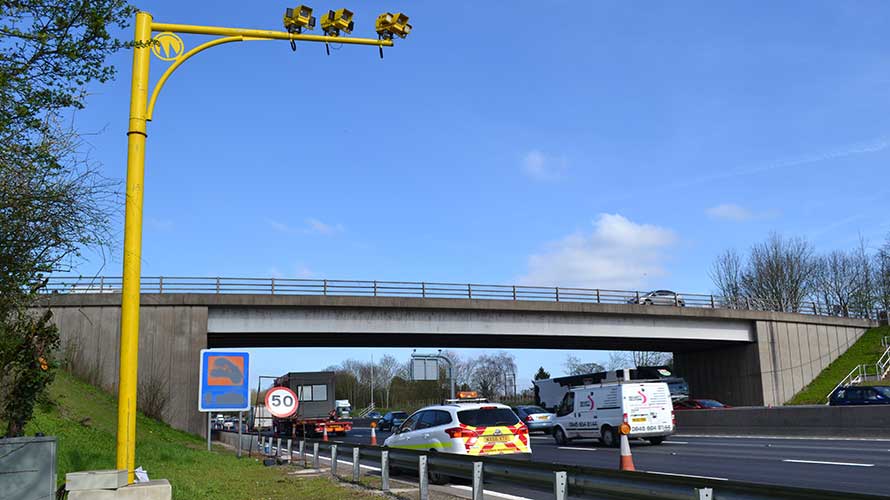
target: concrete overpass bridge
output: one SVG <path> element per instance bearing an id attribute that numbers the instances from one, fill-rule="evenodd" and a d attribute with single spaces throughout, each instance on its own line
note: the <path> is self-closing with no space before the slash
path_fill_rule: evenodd
<path id="1" fill-rule="evenodd" d="M 720 308 L 726 301 L 718 297 L 682 294 L 686 307 L 630 304 L 640 293 L 603 290 L 460 284 L 370 282 L 319 280 L 256 280 L 209 278 L 145 278 L 141 299 L 139 381 L 162 385 L 169 398 L 165 420 L 177 428 L 200 434 L 207 423 L 197 411 L 199 351 L 204 348 L 295 347 L 410 347 L 653 350 L 674 352 L 675 370 L 687 378 L 692 394 L 717 398 L 733 405 L 778 405 L 786 402 L 875 323 L 872 319 L 829 316 L 825 307 L 808 303 L 797 313 L 767 311 L 755 301 L 747 301 L 748 309 Z M 63 349 L 80 376 L 112 392 L 117 390 L 120 316 L 120 279 L 100 278 L 92 280 L 53 280 L 46 300 L 61 331 Z"/>

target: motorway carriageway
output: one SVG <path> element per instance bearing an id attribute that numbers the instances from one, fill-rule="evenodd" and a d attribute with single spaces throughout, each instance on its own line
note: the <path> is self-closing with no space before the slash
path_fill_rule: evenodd
<path id="1" fill-rule="evenodd" d="M 729 480 L 882 495 L 890 495 L 890 440 L 873 440 L 717 437 L 674 435 L 658 447 L 643 441 L 631 440 L 631 448 L 636 469 L 649 472 L 721 480 Z M 558 447 L 550 436 L 531 434 L 533 461 L 618 469 L 619 450 L 602 447 L 597 440 L 573 441 L 566 446 Z M 370 443 L 370 428 L 356 428 L 346 436 L 330 440 L 364 444 Z M 522 491 L 495 487 L 499 491 L 520 496 Z M 391 433 L 378 431 L 377 438 L 380 445 Z"/>

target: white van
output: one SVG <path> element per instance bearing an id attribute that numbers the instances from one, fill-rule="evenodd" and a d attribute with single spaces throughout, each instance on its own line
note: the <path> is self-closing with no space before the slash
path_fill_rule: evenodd
<path id="1" fill-rule="evenodd" d="M 661 444 L 666 436 L 672 435 L 675 428 L 671 395 L 667 384 L 662 382 L 619 382 L 584 386 L 572 388 L 564 397 L 557 410 L 553 435 L 558 445 L 564 445 L 573 439 L 600 439 L 605 446 L 618 447 L 618 429 L 623 422 L 629 423 L 631 430 L 628 438 L 644 438 L 656 445 Z"/>

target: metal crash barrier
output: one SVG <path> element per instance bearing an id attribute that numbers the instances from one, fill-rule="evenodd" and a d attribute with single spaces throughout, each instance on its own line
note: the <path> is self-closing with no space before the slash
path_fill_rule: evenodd
<path id="1" fill-rule="evenodd" d="M 358 482 L 362 476 L 361 467 L 368 468 L 379 474 L 382 480 L 382 491 L 389 491 L 392 468 L 417 473 L 421 500 L 429 498 L 429 480 L 433 475 L 462 478 L 472 482 L 472 496 L 474 500 L 483 498 L 483 484 L 491 486 L 502 484 L 529 486 L 546 498 L 548 491 L 553 492 L 551 498 L 563 500 L 573 496 L 591 495 L 599 497 L 678 500 L 744 500 L 777 499 L 872 500 L 885 497 L 834 491 L 657 474 L 639 471 L 630 472 L 589 467 L 537 462 L 517 458 L 468 456 L 389 448 L 340 442 L 305 439 L 297 441 L 299 450 L 311 449 L 312 457 L 301 456 L 297 462 L 319 469 L 321 460 L 328 462 L 348 457 L 352 459 L 349 473 L 339 479 Z M 333 466 L 330 474 L 336 475 L 337 467 Z M 282 454 L 286 449 L 280 449 L 272 453 Z"/>

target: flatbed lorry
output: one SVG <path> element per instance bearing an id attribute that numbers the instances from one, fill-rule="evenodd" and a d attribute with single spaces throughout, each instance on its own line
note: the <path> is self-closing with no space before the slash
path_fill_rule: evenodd
<path id="1" fill-rule="evenodd" d="M 286 387 L 292 390 L 297 396 L 299 402 L 297 411 L 293 416 L 285 418 L 272 417 L 272 424 L 273 432 L 277 435 L 286 437 L 309 436 L 322 436 L 326 428 L 328 435 L 344 435 L 352 429 L 352 421 L 340 418 L 336 410 L 335 389 L 335 372 L 290 372 L 274 380 L 274 387 Z"/>

